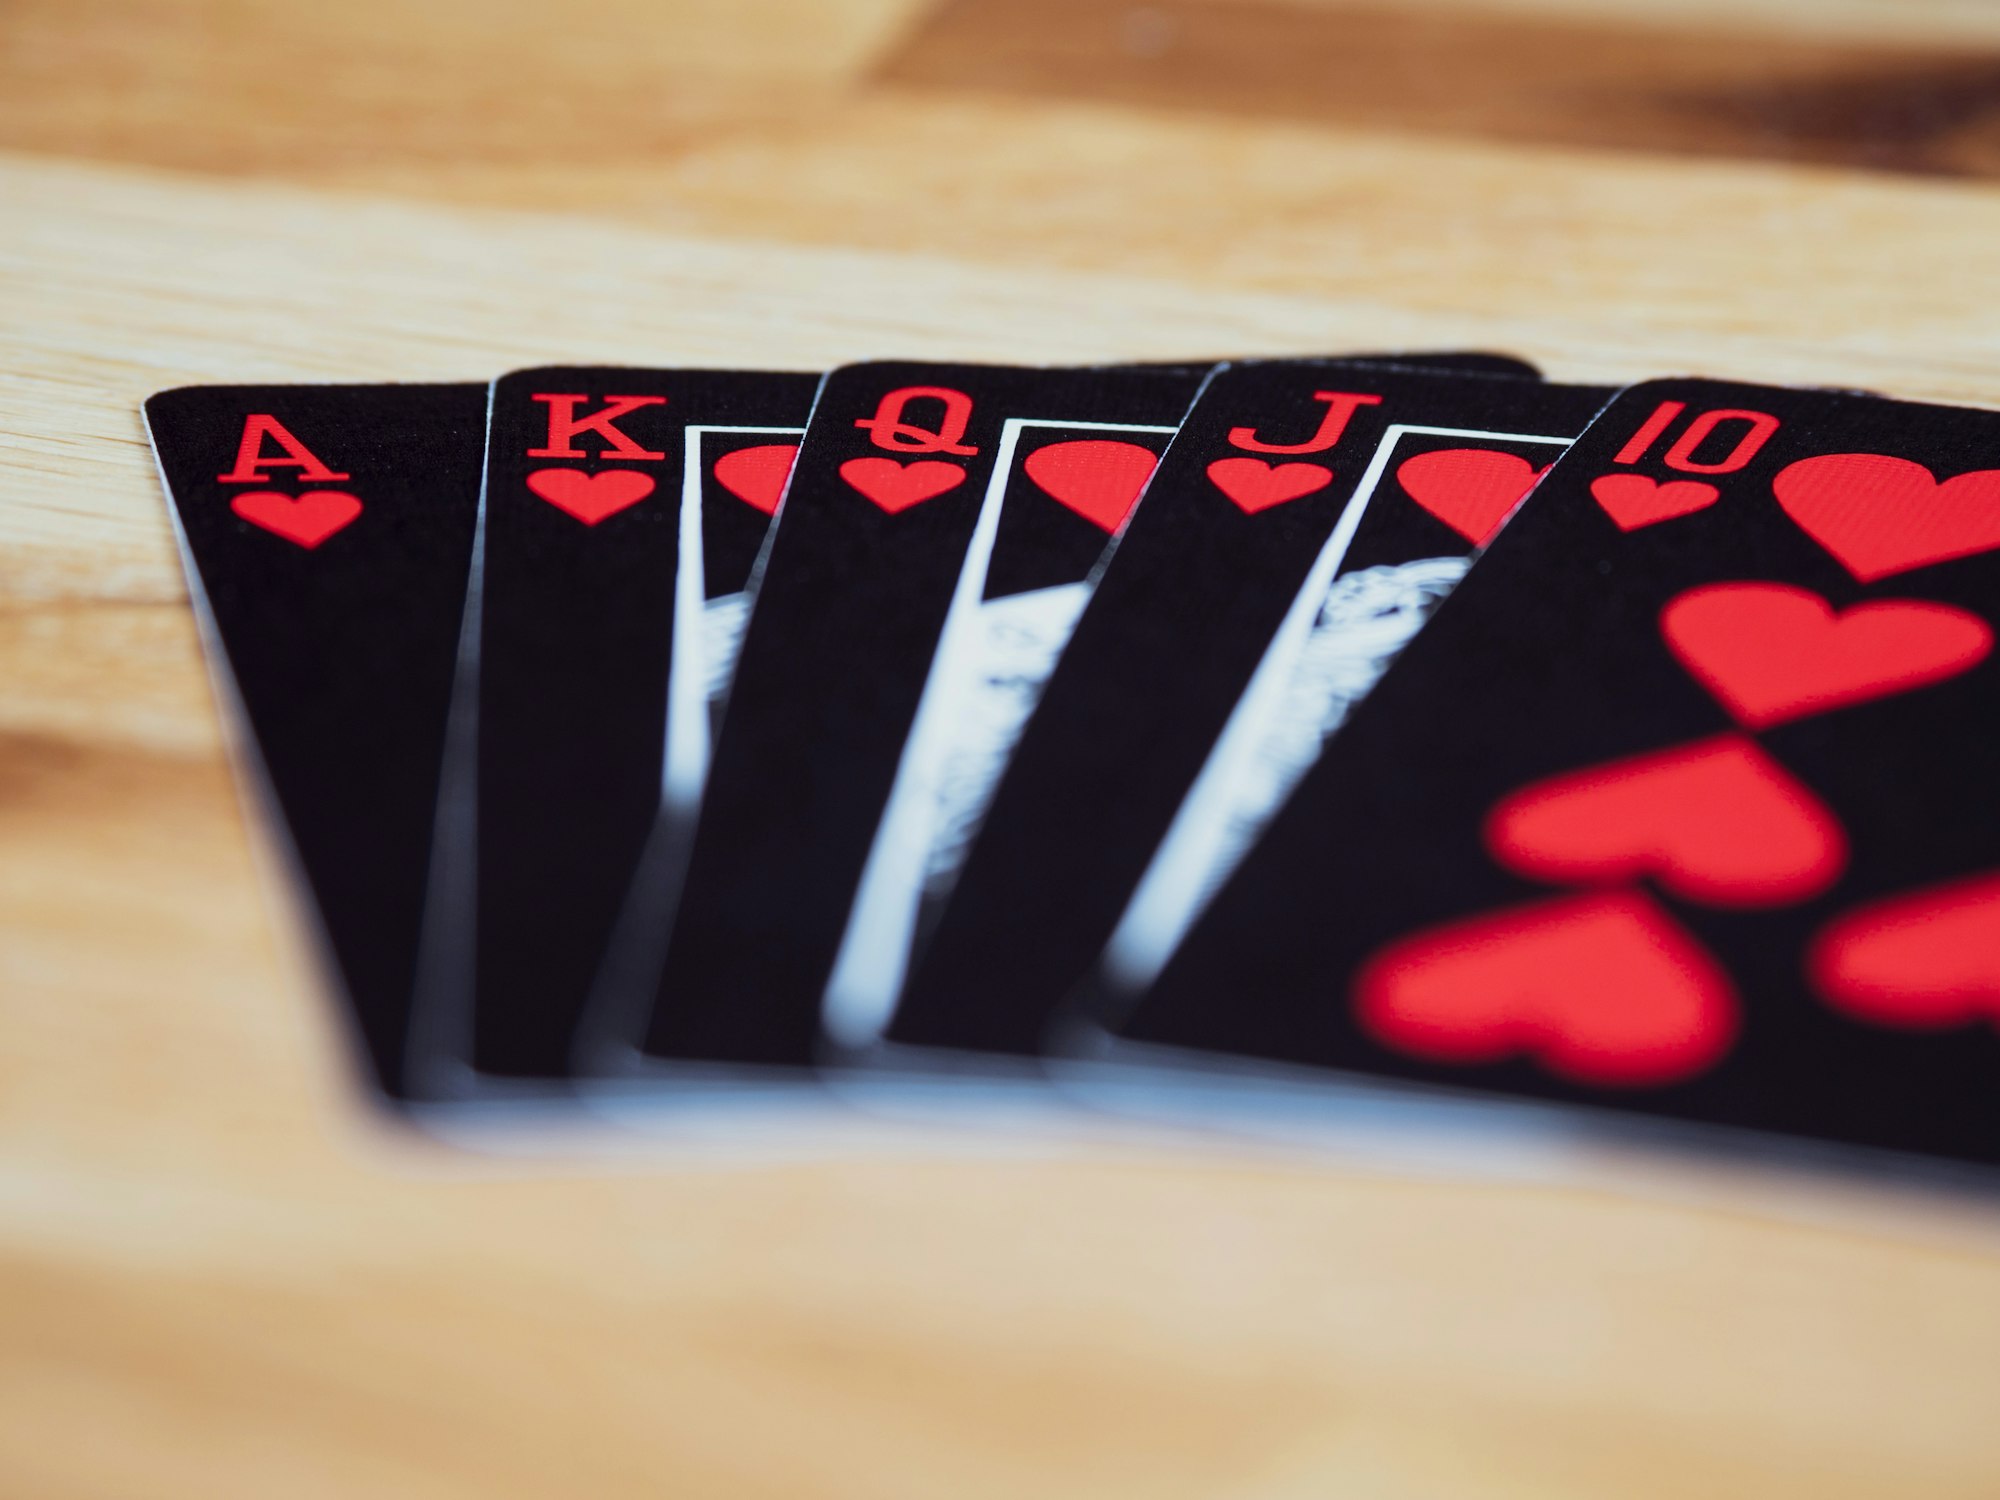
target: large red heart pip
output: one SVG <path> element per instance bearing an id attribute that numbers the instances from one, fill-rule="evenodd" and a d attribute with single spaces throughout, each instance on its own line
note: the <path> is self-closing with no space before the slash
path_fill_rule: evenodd
<path id="1" fill-rule="evenodd" d="M 939 460 L 919 460 L 905 464 L 889 458 L 869 456 L 847 460 L 838 470 L 846 482 L 887 513 L 895 514 L 958 486 L 965 479 L 965 471 L 959 466 Z"/>
<path id="2" fill-rule="evenodd" d="M 1591 493 L 1600 506 L 1622 531 L 1628 532 L 1698 511 L 1716 502 L 1720 494 L 1714 485 L 1705 482 L 1681 480 L 1661 484 L 1646 476 L 1634 473 L 1614 473 L 1600 476 L 1592 482 Z"/>
<path id="3" fill-rule="evenodd" d="M 1526 1052 L 1559 1076 L 1596 1086 L 1637 1087 L 1670 1084 L 1703 1071 L 1726 1054 L 1739 1028 L 1735 987 L 1711 955 L 1642 892 L 1615 891 L 1560 898 L 1436 927 L 1397 941 L 1370 959 L 1357 974 L 1353 996 L 1358 1022 L 1378 1041 L 1401 1052 L 1447 1064 L 1485 1064 Z"/>
<path id="4" fill-rule="evenodd" d="M 2000 469 L 1964 473 L 1941 483 L 1921 464 L 1876 453 L 1818 455 L 1786 466 L 1773 480 L 1774 494 L 1788 515 L 1864 584 L 1925 565 L 1980 553 L 2000 546 Z"/>
<path id="5" fill-rule="evenodd" d="M 2000 1026 L 2000 873 L 1989 873 L 1867 906 L 1832 922 L 1812 943 L 1807 957 L 1807 972 L 1819 994 L 1842 1012 L 1879 1024 L 1920 1029 L 1947 1028 L 1983 1017 Z"/>
<path id="6" fill-rule="evenodd" d="M 734 450 L 719 457 L 713 467 L 714 478 L 725 490 L 766 515 L 775 514 L 798 452 L 797 444 L 765 444 Z"/>
<path id="7" fill-rule="evenodd" d="M 364 509 L 358 498 L 343 491 L 306 491 L 295 497 L 274 491 L 257 491 L 238 494 L 231 499 L 231 510 L 242 519 L 310 551 L 354 521 Z"/>
<path id="8" fill-rule="evenodd" d="M 1512 793 L 1493 808 L 1484 825 L 1485 840 L 1495 859 L 1520 873 L 1551 882 L 1614 882 L 1649 874 L 1686 899 L 1724 907 L 1748 908 L 1790 903 L 1818 894 L 1835 880 L 1847 862 L 1846 836 L 1829 810 L 1750 740 L 1731 734 L 1561 775 Z"/>
<path id="9" fill-rule="evenodd" d="M 1979 616 L 1950 606 L 1911 599 L 1867 602 L 1837 614 L 1826 600 L 1809 590 L 1777 583 L 1731 582 L 1692 589 L 1675 597 L 1661 610 L 1660 630 L 1677 659 L 1745 726 L 1759 728 L 1892 693 L 1910 691 L 1966 671 L 1991 653 L 1994 633 Z"/>
<path id="10" fill-rule="evenodd" d="M 1398 482 L 1418 505 L 1477 546 L 1484 546 L 1544 472 L 1518 456 L 1494 450 L 1461 448 L 1430 451 L 1408 459 L 1397 469 Z"/>
<path id="11" fill-rule="evenodd" d="M 1298 462 L 1275 464 L 1247 457 L 1233 457 L 1213 461 L 1206 470 L 1211 481 L 1246 514 L 1253 514 L 1315 492 L 1332 484 L 1333 472 L 1322 465 Z"/>
<path id="12" fill-rule="evenodd" d="M 526 482 L 531 492 L 583 523 L 592 526 L 646 498 L 655 490 L 655 480 L 650 476 L 634 470 L 607 469 L 594 474 L 575 469 L 547 468 L 529 472 Z"/>
<path id="13" fill-rule="evenodd" d="M 1136 443 L 1107 440 L 1076 440 L 1049 444 L 1030 453 L 1023 466 L 1029 478 L 1056 501 L 1109 533 L 1114 531 L 1137 502 L 1159 461 L 1153 451 Z"/>

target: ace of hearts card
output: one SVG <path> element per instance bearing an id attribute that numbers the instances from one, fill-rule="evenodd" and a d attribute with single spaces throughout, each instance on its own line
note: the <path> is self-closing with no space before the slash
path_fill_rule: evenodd
<path id="1" fill-rule="evenodd" d="M 2000 413 L 1682 378 L 1627 389 L 1567 455 L 1336 738 L 1149 988 L 1102 978 L 1090 1001 L 1100 1022 L 1125 1041 L 1305 1065 L 1810 1143 L 1994 1167 L 2000 1150 L 2000 809 L 1991 770 L 2000 712 L 1993 623 L 2000 612 Z"/>
<path id="2" fill-rule="evenodd" d="M 486 399 L 482 385 L 208 386 L 156 393 L 144 407 L 220 699 L 251 731 L 241 757 L 276 815 L 295 873 L 310 895 L 322 948 L 368 1077 L 384 1094 L 404 1101 L 424 1093 L 423 1070 L 412 1064 L 412 1027 L 422 983 L 421 923 L 432 878 L 438 785 L 477 509 Z"/>

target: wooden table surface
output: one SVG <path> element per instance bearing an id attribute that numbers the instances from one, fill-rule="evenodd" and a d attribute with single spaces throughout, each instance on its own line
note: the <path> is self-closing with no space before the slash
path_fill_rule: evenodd
<path id="1" fill-rule="evenodd" d="M 1452 5 L 1259 0 L 600 0 L 588 8 L 515 0 L 0 0 L 0 1494 L 44 1500 L 674 1496 L 1433 1500 L 2000 1496 L 2000 1212 L 1658 1161 L 1608 1159 L 1549 1177 L 1393 1169 L 1359 1153 L 1096 1143 L 972 1153 L 889 1138 L 801 1159 L 736 1159 L 577 1141 L 523 1162 L 452 1149 L 371 1117 L 353 1093 L 258 834 L 240 815 L 136 408 L 150 390 L 195 381 L 477 379 L 533 361 L 820 365 L 888 354 L 1043 360 L 1430 345 L 1513 349 L 1572 379 L 1696 370 L 2000 404 L 2000 9 L 1979 0 L 1453 0 Z"/>

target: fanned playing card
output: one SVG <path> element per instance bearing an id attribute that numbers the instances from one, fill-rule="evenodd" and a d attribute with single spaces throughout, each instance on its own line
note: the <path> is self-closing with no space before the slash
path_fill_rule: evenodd
<path id="1" fill-rule="evenodd" d="M 1994 1166 L 2000 1155 L 2000 801 L 1991 793 L 2000 686 L 1992 639 L 2000 598 L 2000 413 L 1682 378 L 1626 390 L 1564 459 L 1319 760 L 1149 990 L 1101 993 L 1100 1013 L 1123 1038 L 1677 1121 Z"/>
<path id="2" fill-rule="evenodd" d="M 222 696 L 243 714 L 265 791 L 282 825 L 369 1074 L 376 1087 L 397 1098 L 417 1092 L 408 1046 L 438 785 L 476 514 L 487 392 L 481 385 L 196 386 L 156 394 L 144 405 L 147 424 L 169 496 L 190 587 Z"/>
<path id="3" fill-rule="evenodd" d="M 1601 390 L 1353 363 L 1263 362 L 1223 367 L 1211 380 L 1172 445 L 1051 678 L 905 987 L 868 1008 L 830 1006 L 829 1026 L 852 1046 L 883 1036 L 895 1043 L 1031 1055 L 1040 1049 L 1052 1018 L 1110 940 L 1164 838 L 1172 857 L 1145 891 L 1144 960 L 1155 962 L 1353 702 L 1464 570 L 1464 557 L 1485 540 L 1609 395 Z M 1196 819 L 1175 821 L 1192 786 Z"/>
<path id="4" fill-rule="evenodd" d="M 563 1078 L 628 888 L 651 836 L 647 889 L 671 877 L 705 781 L 712 730 L 748 610 L 748 584 L 785 484 L 820 379 L 813 373 L 579 367 L 517 371 L 494 382 L 477 564 L 479 583 L 461 678 L 461 731 L 446 787 L 477 815 L 470 886 L 437 903 L 434 927 L 459 966 L 456 985 L 439 988 L 438 1038 L 489 1085 Z"/>

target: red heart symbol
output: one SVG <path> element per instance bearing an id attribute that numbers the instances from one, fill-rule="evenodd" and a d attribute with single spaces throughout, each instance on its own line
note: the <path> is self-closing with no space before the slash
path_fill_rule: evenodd
<path id="1" fill-rule="evenodd" d="M 362 504 L 353 494 L 337 491 L 307 491 L 295 497 L 269 490 L 237 494 L 231 501 L 231 509 L 238 517 L 310 551 L 353 522 L 362 512 Z"/>
<path id="2" fill-rule="evenodd" d="M 1488 847 L 1498 861 L 1531 878 L 1562 882 L 1612 882 L 1649 874 L 1684 898 L 1723 907 L 1753 907 L 1794 902 L 1821 892 L 1837 878 L 1847 861 L 1846 836 L 1828 809 L 1753 742 L 1733 734 L 1561 775 L 1512 793 L 1493 808 L 1483 829 Z"/>
<path id="3" fill-rule="evenodd" d="M 839 471 L 843 479 L 884 511 L 894 514 L 948 491 L 963 482 L 966 472 L 956 465 L 937 460 L 920 460 L 905 464 L 884 457 L 860 457 L 842 463 Z"/>
<path id="4" fill-rule="evenodd" d="M 1701 1072 L 1727 1053 L 1738 1028 L 1735 988 L 1711 955 L 1642 892 L 1621 891 L 1560 898 L 1426 930 L 1384 948 L 1361 969 L 1354 984 L 1357 1020 L 1378 1042 L 1438 1063 L 1476 1064 L 1527 1052 L 1556 1074 L 1584 1083 L 1628 1087 L 1667 1084 Z"/>
<path id="5" fill-rule="evenodd" d="M 1837 614 L 1827 600 L 1808 590 L 1776 583 L 1740 582 L 1694 588 L 1669 601 L 1659 617 L 1662 634 L 1676 657 L 1744 726 L 1761 729 L 1800 716 L 1924 686 L 1964 672 L 1991 653 L 1994 634 L 1984 621 L 1965 610 L 1923 601 L 1889 600 L 1861 604 Z"/>
<path id="6" fill-rule="evenodd" d="M 1078 440 L 1055 443 L 1039 448 L 1028 456 L 1023 466 L 1029 478 L 1056 501 L 1109 533 L 1115 531 L 1138 501 L 1159 460 L 1154 453 L 1140 444 L 1107 440 Z"/>
<path id="7" fill-rule="evenodd" d="M 2000 546 L 2000 470 L 1973 471 L 1939 483 L 1924 465 L 1886 455 L 1856 453 L 1825 455 L 1793 462 L 1775 477 L 1772 488 L 1783 510 L 1864 584 L 1927 564 L 1975 554 Z"/>
<path id="8" fill-rule="evenodd" d="M 1253 514 L 1325 488 L 1333 481 L 1333 471 L 1321 465 L 1297 462 L 1274 465 L 1261 460 L 1244 457 L 1231 457 L 1212 462 L 1206 470 L 1211 481 L 1246 514 Z"/>
<path id="9" fill-rule="evenodd" d="M 1538 469 L 1517 455 L 1485 449 L 1448 449 L 1424 453 L 1406 460 L 1397 471 L 1398 482 L 1418 505 L 1477 546 L 1484 546 L 1547 469 Z"/>
<path id="10" fill-rule="evenodd" d="M 1815 989 L 1834 1007 L 1858 1018 L 1885 1025 L 1927 1029 L 1957 1026 L 1982 1016 L 2000 1025 L 2000 874 L 1990 873 L 1874 904 L 1835 920 L 1815 939 L 1808 952 L 1807 970 Z"/>
<path id="11" fill-rule="evenodd" d="M 655 489 L 655 480 L 646 474 L 630 470 L 607 470 L 592 474 L 572 469 L 550 468 L 529 472 L 526 483 L 532 492 L 577 519 L 592 526 L 648 497 Z"/>
<path id="12" fill-rule="evenodd" d="M 775 514 L 798 452 L 797 444 L 769 444 L 738 449 L 722 455 L 713 466 L 714 479 L 728 492 L 766 515 Z"/>
<path id="13" fill-rule="evenodd" d="M 1712 484 L 1696 481 L 1671 481 L 1661 485 L 1643 474 L 1617 473 L 1600 476 L 1592 482 L 1591 491 L 1598 504 L 1623 531 L 1630 531 L 1695 512 L 1716 502 L 1720 493 Z"/>

